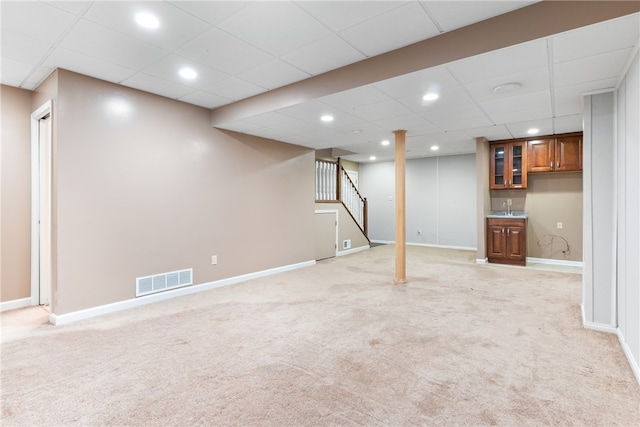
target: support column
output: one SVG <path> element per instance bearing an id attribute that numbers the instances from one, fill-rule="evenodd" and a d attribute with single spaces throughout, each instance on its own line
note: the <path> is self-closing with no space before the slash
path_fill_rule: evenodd
<path id="1" fill-rule="evenodd" d="M 395 136 L 395 231 L 396 259 L 395 284 L 402 284 L 406 283 L 406 224 L 405 201 L 405 140 L 406 130 L 397 130 L 393 132 Z"/>

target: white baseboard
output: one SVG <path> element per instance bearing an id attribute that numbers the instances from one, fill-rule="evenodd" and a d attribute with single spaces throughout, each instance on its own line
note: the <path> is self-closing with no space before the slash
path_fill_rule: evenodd
<path id="1" fill-rule="evenodd" d="M 351 254 L 359 252 L 370 249 L 370 246 L 366 245 L 368 246 L 363 246 L 346 250 L 336 252 L 337 257 Z"/>
<path id="2" fill-rule="evenodd" d="M 565 260 L 551 259 L 539 258 L 527 257 L 526 260 L 528 262 L 542 264 L 559 265 L 566 266 L 583 267 L 583 261 L 573 261 Z"/>
<path id="3" fill-rule="evenodd" d="M 14 300 L 3 302 L 0 303 L 0 312 L 22 308 L 31 306 L 31 298 L 31 297 Z"/>
<path id="4" fill-rule="evenodd" d="M 632 352 L 627 343 L 625 338 L 619 328 L 617 330 L 617 335 L 621 346 L 627 358 L 633 373 L 639 385 L 640 385 L 640 368 L 638 364 L 638 361 L 634 359 Z"/>
<path id="5" fill-rule="evenodd" d="M 275 268 L 247 274 L 202 284 L 185 287 L 113 303 L 59 315 L 52 313 L 50 315 L 50 322 L 55 325 L 62 325 L 71 323 L 77 321 L 148 304 L 181 296 L 197 293 L 254 279 L 288 271 L 315 265 L 315 260 Z"/>
<path id="6" fill-rule="evenodd" d="M 418 243 L 412 242 L 406 242 L 406 246 L 412 246 L 429 247 L 447 249 L 453 249 L 462 250 L 477 251 L 477 248 L 460 246 L 441 245 L 435 244 Z M 395 244 L 395 241 L 371 240 L 371 243 L 388 244 Z"/>
<path id="7" fill-rule="evenodd" d="M 476 264 L 488 264 L 488 258 L 483 258 L 485 259 L 476 259 Z"/>

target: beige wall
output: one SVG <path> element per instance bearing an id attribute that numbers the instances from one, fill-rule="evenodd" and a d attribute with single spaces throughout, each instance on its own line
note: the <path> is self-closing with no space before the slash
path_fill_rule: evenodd
<path id="1" fill-rule="evenodd" d="M 582 233 L 582 172 L 572 172 L 568 173 L 552 173 L 528 174 L 528 188 L 524 190 L 491 190 L 491 210 L 503 210 L 503 201 L 510 197 L 513 201 L 512 210 L 526 210 L 528 214 L 527 239 L 527 257 L 576 261 L 582 261 L 583 238 Z M 570 253 L 566 255 L 561 252 L 567 248 L 561 237 L 568 241 Z M 563 222 L 563 229 L 557 229 L 557 222 Z M 557 236 L 549 246 L 552 236 Z"/>
<path id="2" fill-rule="evenodd" d="M 33 103 L 39 105 L 47 99 L 54 98 L 54 255 L 54 314 L 60 314 L 134 298 L 136 277 L 188 268 L 194 268 L 194 283 L 199 284 L 249 273 L 313 260 L 314 154 L 312 150 L 261 138 L 216 130 L 209 125 L 209 110 L 123 87 L 59 69 L 33 96 Z M 218 255 L 218 265 L 211 265 L 211 255 Z"/>
<path id="3" fill-rule="evenodd" d="M 0 200 L 0 233 L 1 237 L 0 262 L 0 298 L 2 302 L 30 297 L 30 280 L 31 198 L 31 160 L 30 117 L 32 110 L 31 92 L 2 85 L 0 89 L 0 157 L 1 161 Z"/>

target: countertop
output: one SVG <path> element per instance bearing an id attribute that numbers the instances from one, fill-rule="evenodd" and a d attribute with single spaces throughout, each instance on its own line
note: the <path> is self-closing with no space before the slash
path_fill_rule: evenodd
<path id="1" fill-rule="evenodd" d="M 524 211 L 511 211 L 508 215 L 506 211 L 493 211 L 488 214 L 486 214 L 486 218 L 490 218 L 513 219 L 528 219 L 528 213 Z"/>

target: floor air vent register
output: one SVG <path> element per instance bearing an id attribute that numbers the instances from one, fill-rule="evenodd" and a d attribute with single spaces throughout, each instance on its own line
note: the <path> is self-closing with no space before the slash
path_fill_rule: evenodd
<path id="1" fill-rule="evenodd" d="M 136 297 L 137 297 L 191 285 L 193 282 L 193 268 L 188 269 L 142 277 L 136 278 Z"/>

